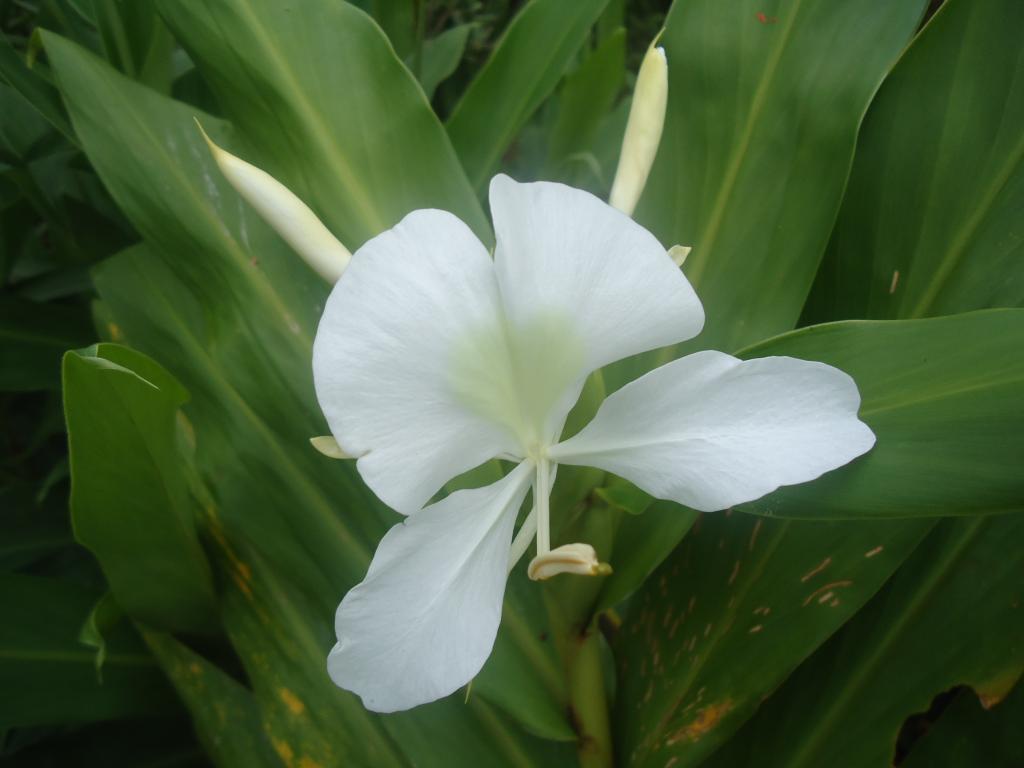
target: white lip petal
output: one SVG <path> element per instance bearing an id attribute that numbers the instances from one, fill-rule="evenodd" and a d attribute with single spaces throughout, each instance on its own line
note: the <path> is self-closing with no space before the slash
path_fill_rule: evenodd
<path id="1" fill-rule="evenodd" d="M 528 333 L 531 355 L 547 365 L 534 367 L 534 376 L 555 377 L 563 394 L 551 412 L 563 418 L 588 373 L 620 358 L 694 337 L 704 322 L 704 312 L 690 284 L 655 237 L 630 218 L 589 193 L 557 183 L 539 182 L 521 184 L 504 175 L 497 175 L 490 184 L 490 201 L 497 238 L 495 264 L 506 314 L 512 330 L 551 326 L 551 332 Z M 546 353 L 556 332 L 568 341 L 557 355 Z"/>
<path id="2" fill-rule="evenodd" d="M 505 478 L 485 488 L 458 491 L 393 527 L 380 543 L 365 580 L 346 595 L 336 614 L 337 644 L 328 657 L 328 671 L 336 684 L 359 695 L 368 709 L 382 713 L 402 710 L 446 696 L 470 681 L 478 673 L 492 649 L 501 616 L 508 553 L 515 518 L 532 478 L 532 465 L 525 461 Z"/>
<path id="3" fill-rule="evenodd" d="M 656 497 L 670 499 L 704 512 L 722 509 L 761 497 L 781 486 L 806 482 L 845 464 L 869 450 L 876 440 L 872 432 L 856 415 L 861 401 L 855 382 L 845 373 L 825 364 L 784 357 L 772 357 L 743 361 L 720 352 L 704 351 L 676 360 L 623 387 L 604 402 L 593 421 L 574 437 L 550 449 L 549 456 L 559 462 L 595 466 L 620 475 Z"/>
<path id="4" fill-rule="evenodd" d="M 420 509 L 449 479 L 497 455 L 518 452 L 518 446 L 508 429 L 465 393 L 487 392 L 493 366 L 478 365 L 475 350 L 489 345 L 466 340 L 475 328 L 502 328 L 501 306 L 492 261 L 486 249 L 464 223 L 448 212 L 421 209 L 406 216 L 398 225 L 367 242 L 357 253 L 330 295 L 316 335 L 313 353 L 314 382 L 321 407 L 342 451 L 359 458 L 357 468 L 371 489 L 386 503 L 405 515 Z M 493 357 L 504 360 L 500 345 L 490 345 Z M 466 363 L 460 366 L 452 358 L 461 347 Z"/>

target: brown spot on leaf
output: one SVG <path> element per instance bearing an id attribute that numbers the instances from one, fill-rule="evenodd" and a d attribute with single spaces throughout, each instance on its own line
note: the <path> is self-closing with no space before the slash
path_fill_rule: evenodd
<path id="1" fill-rule="evenodd" d="M 717 726 L 722 719 L 733 707 L 733 703 L 729 698 L 721 702 L 708 705 L 697 710 L 695 717 L 687 723 L 669 734 L 665 742 L 668 747 L 683 741 L 696 742 Z"/>
<path id="2" fill-rule="evenodd" d="M 832 561 L 831 557 L 826 557 L 822 562 L 810 571 L 801 577 L 801 581 L 802 583 L 807 581 L 825 569 Z"/>
<path id="3" fill-rule="evenodd" d="M 305 710 L 305 706 L 301 699 L 288 689 L 283 687 L 278 690 L 278 695 L 292 714 L 296 716 L 301 716 Z"/>

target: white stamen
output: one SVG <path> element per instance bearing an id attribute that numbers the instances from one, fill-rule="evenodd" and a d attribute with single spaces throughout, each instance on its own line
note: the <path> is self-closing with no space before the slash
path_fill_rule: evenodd
<path id="1" fill-rule="evenodd" d="M 534 494 L 535 508 L 537 512 L 537 556 L 546 555 L 550 550 L 550 522 L 549 505 L 550 483 L 549 479 L 550 471 L 550 463 L 545 457 L 537 460 L 537 473 L 534 488 Z"/>

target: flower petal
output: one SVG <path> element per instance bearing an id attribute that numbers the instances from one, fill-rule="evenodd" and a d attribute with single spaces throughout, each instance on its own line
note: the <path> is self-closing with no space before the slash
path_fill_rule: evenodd
<path id="1" fill-rule="evenodd" d="M 652 371 L 607 398 L 590 424 L 574 437 L 550 449 L 550 457 L 557 462 L 595 466 L 620 475 L 656 497 L 673 500 L 700 511 L 714 511 L 758 498 L 781 486 L 802 483 L 845 464 L 870 449 L 876 440 L 872 431 L 856 417 L 861 400 L 854 380 L 844 372 L 825 364 L 784 357 L 772 357 L 743 361 L 720 352 L 706 351 L 684 357 Z"/>
<path id="2" fill-rule="evenodd" d="M 347 593 L 336 614 L 337 644 L 328 657 L 328 671 L 336 684 L 359 695 L 368 709 L 379 712 L 399 711 L 446 696 L 470 681 L 481 669 L 493 646 L 501 616 L 511 538 L 516 515 L 532 479 L 533 464 L 525 461 L 503 479 L 485 488 L 458 491 L 393 527 L 381 541 L 364 581 Z"/>
<path id="3" fill-rule="evenodd" d="M 515 441 L 473 397 L 473 393 L 490 392 L 490 378 L 500 366 L 483 363 L 477 347 L 487 347 L 488 354 L 502 359 L 504 347 L 490 339 L 473 340 L 474 329 L 502 327 L 500 300 L 491 257 L 469 228 L 451 213 L 424 209 L 407 215 L 398 225 L 367 242 L 357 253 L 330 295 L 317 332 L 313 352 L 314 379 L 319 403 L 343 452 L 359 458 L 357 468 L 366 482 L 385 503 L 407 515 L 421 508 L 449 479 L 495 456 L 514 451 Z"/>
<path id="4" fill-rule="evenodd" d="M 560 184 L 544 182 L 520 184 L 500 174 L 490 182 L 490 200 L 497 240 L 495 263 L 515 356 L 529 372 L 529 382 L 537 394 L 531 412 L 544 411 L 546 431 L 558 430 L 588 372 L 630 355 L 695 337 L 703 325 L 704 313 L 691 285 L 653 235 L 624 214 L 589 193 Z"/>

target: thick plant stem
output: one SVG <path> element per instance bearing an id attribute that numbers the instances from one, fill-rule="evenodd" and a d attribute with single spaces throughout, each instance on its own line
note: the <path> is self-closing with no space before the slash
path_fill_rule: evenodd
<path id="1" fill-rule="evenodd" d="M 601 658 L 601 636 L 592 623 L 583 633 L 569 639 L 568 658 L 568 669 L 571 713 L 578 736 L 578 756 L 581 768 L 610 768 L 613 764 L 613 751 L 607 700 Z"/>

